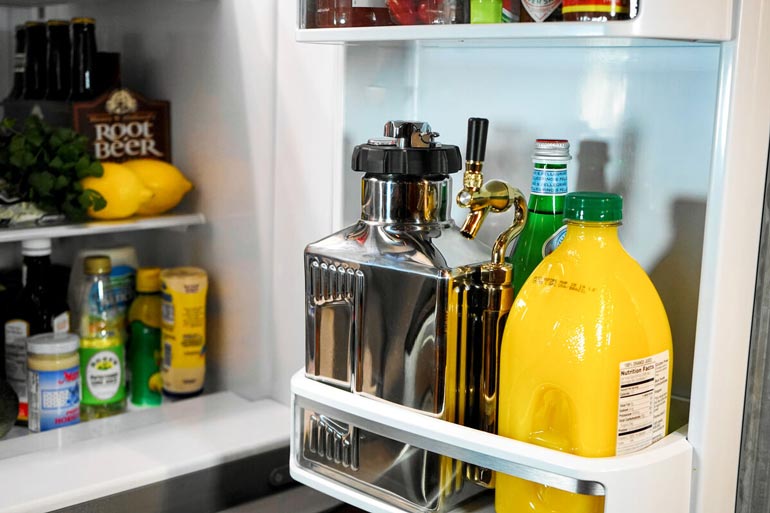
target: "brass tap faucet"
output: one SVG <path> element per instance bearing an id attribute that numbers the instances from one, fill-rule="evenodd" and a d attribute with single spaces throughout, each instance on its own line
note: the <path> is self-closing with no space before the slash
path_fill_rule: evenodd
<path id="1" fill-rule="evenodd" d="M 458 206 L 469 209 L 470 211 L 461 228 L 462 235 L 470 239 L 475 238 L 486 216 L 490 212 L 499 213 L 507 211 L 516 201 L 518 190 L 499 180 L 492 180 L 484 184 L 482 171 L 489 123 L 487 119 L 481 118 L 470 118 L 468 122 L 468 135 L 466 151 L 466 164 L 463 182 L 464 187 L 458 194 L 456 199 Z"/>

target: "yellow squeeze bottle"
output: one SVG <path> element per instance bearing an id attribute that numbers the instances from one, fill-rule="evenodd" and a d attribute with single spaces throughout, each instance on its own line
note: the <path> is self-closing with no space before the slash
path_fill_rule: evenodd
<path id="1" fill-rule="evenodd" d="M 208 279 L 205 270 L 193 267 L 181 267 L 160 271 L 162 306 L 161 338 L 162 358 L 161 374 L 164 395 L 173 398 L 181 398 L 190 397 L 201 393 L 204 385 L 206 352 L 206 296 L 208 285 Z"/>
<path id="2" fill-rule="evenodd" d="M 613 193 L 569 193 L 565 200 L 566 235 L 561 245 L 539 264 L 518 294 L 508 318 L 503 338 L 500 364 L 499 435 L 584 457 L 604 457 L 627 454 L 643 449 L 667 435 L 672 366 L 672 340 L 667 316 L 656 290 L 643 269 L 623 249 L 617 233 L 622 217 L 622 199 Z M 579 495 L 498 473 L 495 503 L 496 513 L 600 513 L 604 511 L 604 498 Z"/>

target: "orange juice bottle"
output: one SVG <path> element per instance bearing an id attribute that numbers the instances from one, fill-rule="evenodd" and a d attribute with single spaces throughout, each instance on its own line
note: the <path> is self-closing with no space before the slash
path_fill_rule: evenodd
<path id="1" fill-rule="evenodd" d="M 568 194 L 565 199 L 565 219 L 567 230 L 563 243 L 535 269 L 517 296 L 505 327 L 500 360 L 499 435 L 586 457 L 603 457 L 626 454 L 643 449 L 665 436 L 667 429 L 672 367 L 672 342 L 669 324 L 662 302 L 644 270 L 623 249 L 617 234 L 622 217 L 622 199 L 619 195 L 581 192 Z M 578 495 L 497 473 L 496 513 L 601 513 L 604 509 L 604 498 Z"/>

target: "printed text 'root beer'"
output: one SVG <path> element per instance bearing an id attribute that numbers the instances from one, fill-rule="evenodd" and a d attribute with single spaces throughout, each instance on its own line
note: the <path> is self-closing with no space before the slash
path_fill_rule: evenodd
<path id="1" fill-rule="evenodd" d="M 171 162 L 169 101 L 151 101 L 127 89 L 118 89 L 109 92 L 97 99 L 89 102 L 81 102 L 73 104 L 73 125 L 76 131 L 88 137 L 92 145 L 92 150 L 96 158 L 102 161 L 111 161 L 118 162 L 139 158 L 153 158 Z"/>

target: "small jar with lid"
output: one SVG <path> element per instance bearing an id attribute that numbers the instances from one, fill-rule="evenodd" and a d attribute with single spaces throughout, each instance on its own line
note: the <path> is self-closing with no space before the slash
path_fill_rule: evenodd
<path id="1" fill-rule="evenodd" d="M 319 28 L 384 26 L 392 24 L 390 17 L 386 0 L 317 0 L 315 11 L 315 25 Z"/>
<path id="2" fill-rule="evenodd" d="M 631 0 L 563 0 L 562 13 L 564 21 L 601 21 L 628 20 L 630 16 L 630 6 Z"/>
<path id="3" fill-rule="evenodd" d="M 79 336 L 69 333 L 44 333 L 28 338 L 26 343 L 27 349 L 27 380 L 29 404 L 29 430 L 34 431 L 46 431 L 80 422 L 80 379 Z"/>

